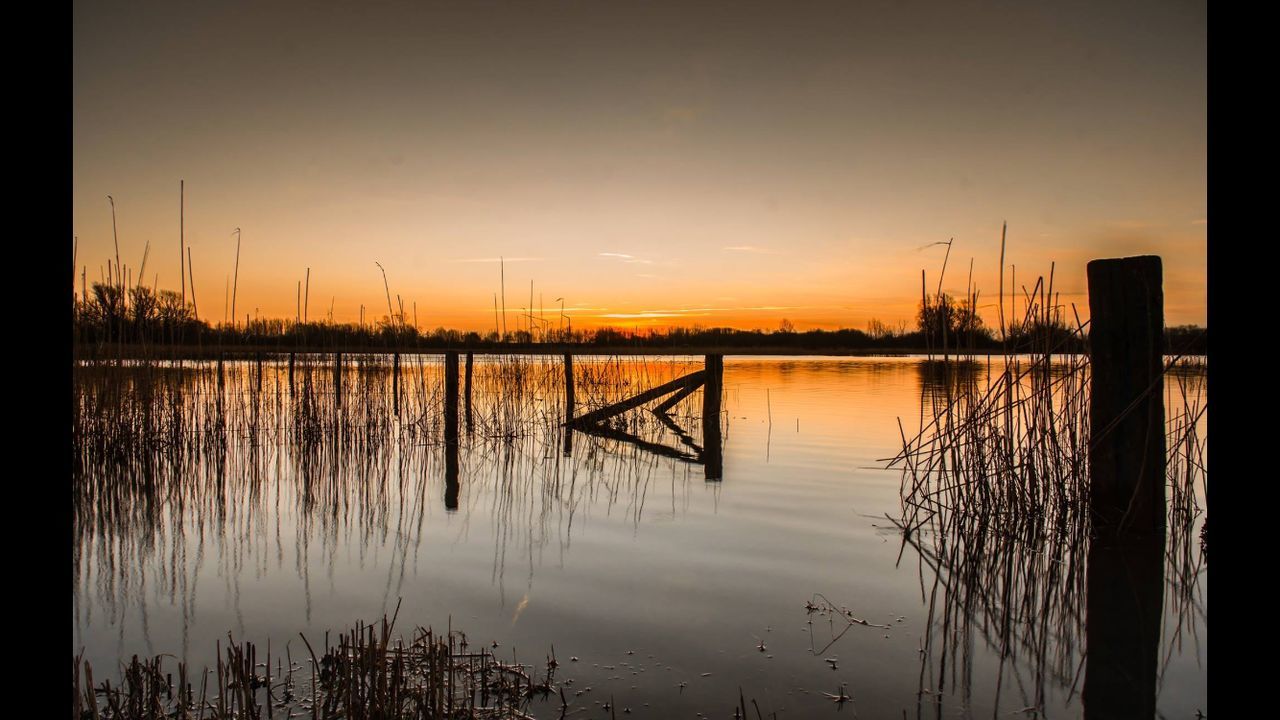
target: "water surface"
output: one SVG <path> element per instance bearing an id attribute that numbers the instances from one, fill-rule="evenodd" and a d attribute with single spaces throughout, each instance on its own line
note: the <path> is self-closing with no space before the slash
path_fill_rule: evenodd
<path id="1" fill-rule="evenodd" d="M 321 404 L 302 411 L 289 391 L 286 361 L 229 363 L 220 396 L 213 362 L 170 369 L 163 401 L 147 400 L 159 415 L 135 421 L 167 429 L 177 451 L 152 462 L 108 462 L 102 457 L 121 437 L 82 446 L 77 484 L 74 648 L 100 669 L 133 655 L 168 653 L 203 666 L 226 635 L 302 652 L 298 632 L 313 638 L 399 610 L 399 626 L 450 626 L 525 662 L 540 663 L 554 649 L 571 701 L 596 718 L 610 699 L 637 717 L 729 717 L 741 693 L 784 718 L 842 711 L 827 695 L 844 686 L 862 717 L 1009 716 L 1078 717 L 1083 675 L 1058 678 L 1026 651 L 1002 654 L 997 634 L 975 622 L 962 676 L 921 651 L 944 631 L 928 622 L 934 573 L 899 533 L 901 472 L 885 464 L 929 417 L 940 390 L 921 358 L 725 358 L 722 481 L 706 481 L 703 466 L 616 440 L 575 433 L 567 456 L 558 429 L 563 398 L 554 360 L 531 362 L 517 398 L 493 371 L 497 359 L 477 358 L 473 425 L 462 426 L 455 498 L 440 435 L 440 358 L 405 360 L 399 419 L 387 395 L 389 362 L 353 359 L 343 375 L 344 406 L 333 406 L 332 373 L 322 366 L 296 368 L 295 384 L 308 382 Z M 1165 610 L 1158 693 L 1163 716 L 1189 718 L 1206 709 L 1203 573 L 1193 581 L 1198 598 L 1189 609 Z M 700 367 L 698 358 L 575 359 L 582 378 L 600 372 L 640 390 Z M 99 369 L 81 382 L 84 407 L 118 402 L 98 384 L 104 374 L 130 371 Z M 679 436 L 648 418 L 628 426 L 647 439 L 688 451 Z M 698 392 L 672 414 L 694 443 L 700 442 Z M 805 610 L 807 602 L 844 606 L 867 626 Z M 349 415 L 339 444 L 326 422 L 338 410 Z M 589 381 L 579 380 L 579 407 L 598 400 Z M 1065 656 L 1081 668 L 1082 633 Z M 556 717 L 559 705 L 533 705 L 535 715 Z M 1049 655 L 1068 638 L 1044 642 Z M 522 431 L 504 439 L 498 430 L 518 426 Z"/>

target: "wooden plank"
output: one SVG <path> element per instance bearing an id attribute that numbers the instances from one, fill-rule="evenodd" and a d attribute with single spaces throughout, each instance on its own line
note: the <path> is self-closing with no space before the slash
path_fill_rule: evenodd
<path id="1" fill-rule="evenodd" d="M 658 413 L 665 413 L 686 397 L 692 393 L 704 383 L 692 384 L 687 386 L 674 394 L 669 398 L 653 408 L 653 412 Z"/>
<path id="2" fill-rule="evenodd" d="M 585 428 L 608 418 L 639 406 L 677 390 L 703 382 L 705 371 L 697 371 L 617 403 L 586 413 L 568 422 L 575 427 Z"/>

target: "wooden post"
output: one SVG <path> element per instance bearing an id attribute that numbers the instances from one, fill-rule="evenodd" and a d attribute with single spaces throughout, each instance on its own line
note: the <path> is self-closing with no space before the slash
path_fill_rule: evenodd
<path id="1" fill-rule="evenodd" d="M 466 356 L 465 371 L 464 402 L 465 400 L 465 418 L 468 434 L 473 430 L 472 398 L 473 352 L 468 352 Z"/>
<path id="2" fill-rule="evenodd" d="M 563 450 L 564 456 L 572 456 L 572 439 L 573 429 L 571 422 L 576 411 L 573 359 L 572 353 L 564 353 L 565 410 Z"/>
<path id="3" fill-rule="evenodd" d="M 393 354 L 393 403 L 394 413 L 399 417 L 400 381 L 400 355 L 398 352 Z"/>
<path id="4" fill-rule="evenodd" d="M 571 353 L 564 353 L 564 360 L 565 406 L 565 424 L 573 419 L 575 411 L 575 393 L 573 363 L 573 357 Z"/>
<path id="5" fill-rule="evenodd" d="M 220 393 L 224 390 L 225 382 L 224 359 L 225 353 L 220 352 L 218 357 L 217 368 L 217 373 L 218 389 Z"/>
<path id="6" fill-rule="evenodd" d="M 294 380 L 295 358 L 295 353 L 291 351 L 289 354 L 288 367 L 288 380 L 290 395 L 292 396 L 294 392 Z"/>
<path id="7" fill-rule="evenodd" d="M 456 351 L 445 352 L 445 374 L 444 431 L 446 458 L 446 491 L 445 502 L 447 510 L 457 510 L 458 486 L 458 393 L 459 357 Z"/>
<path id="8" fill-rule="evenodd" d="M 342 380 L 342 352 L 336 352 L 334 356 L 334 366 L 333 373 L 335 393 L 335 402 L 337 407 L 341 408 Z"/>
<path id="9" fill-rule="evenodd" d="M 459 355 L 456 351 L 445 352 L 445 405 L 445 427 L 446 441 L 457 442 L 458 403 L 459 389 L 458 385 Z"/>
<path id="10" fill-rule="evenodd" d="M 711 481 L 718 481 L 722 479 L 723 473 L 722 445 L 720 420 L 721 410 L 721 398 L 723 386 L 723 355 L 707 355 L 705 359 L 705 376 L 703 390 L 703 405 L 702 418 L 705 479 Z"/>
<path id="11" fill-rule="evenodd" d="M 1094 530 L 1105 536 L 1164 534 L 1166 515 L 1166 489 L 1165 424 L 1163 399 L 1163 308 L 1161 260 L 1156 256 L 1093 260 L 1087 267 L 1091 322 L 1089 336 L 1091 367 L 1090 509 Z"/>

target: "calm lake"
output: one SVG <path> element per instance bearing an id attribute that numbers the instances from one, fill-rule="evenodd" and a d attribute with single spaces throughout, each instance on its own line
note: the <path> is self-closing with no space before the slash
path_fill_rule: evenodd
<path id="1" fill-rule="evenodd" d="M 77 369 L 78 424 L 97 428 L 78 439 L 75 486 L 74 647 L 106 678 L 129 656 L 167 653 L 203 667 L 229 634 L 305 658 L 300 632 L 314 644 L 359 620 L 374 621 L 399 610 L 397 629 L 453 627 L 506 658 L 540 665 L 554 649 L 572 714 L 608 718 L 607 701 L 634 717 L 732 717 L 741 693 L 767 716 L 810 717 L 840 712 L 879 717 L 1080 717 L 1085 618 L 1066 618 L 1063 634 L 1002 650 L 998 632 L 974 612 L 962 667 L 940 663 L 941 611 L 930 626 L 935 570 L 900 533 L 902 471 L 885 465 L 930 418 L 938 390 L 920 357 L 725 357 L 722 480 L 709 480 L 693 449 L 701 442 L 699 391 L 671 412 L 679 432 L 640 408 L 622 429 L 642 442 L 575 432 L 567 455 L 559 426 L 564 402 L 559 358 L 523 359 L 515 377 L 496 358 L 476 356 L 473 421 L 462 425 L 455 469 L 440 442 L 441 356 L 403 356 L 398 400 L 390 395 L 390 359 L 364 356 L 345 359 L 341 402 L 333 402 L 332 369 L 316 360 L 291 369 L 284 358 L 226 363 L 220 395 L 216 363 Z M 1159 712 L 1166 718 L 1193 718 L 1207 707 L 1204 564 L 1185 588 L 1167 583 L 1157 685 Z M 702 368 L 702 358 L 578 358 L 578 407 L 591 408 Z M 1166 378 L 1167 403 L 1181 404 L 1180 389 L 1203 393 L 1203 374 L 1191 371 Z M 559 700 L 530 706 L 537 717 L 559 717 Z M 864 625 L 807 605 L 845 608 Z M 136 427 L 154 432 L 149 445 L 140 448 Z M 131 429 L 108 431 L 117 411 Z M 843 685 L 852 703 L 831 701 Z M 152 375 L 144 391 L 131 378 Z"/>

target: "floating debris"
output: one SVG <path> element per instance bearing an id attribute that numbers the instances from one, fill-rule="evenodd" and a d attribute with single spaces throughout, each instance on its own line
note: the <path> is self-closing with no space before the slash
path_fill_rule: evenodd
<path id="1" fill-rule="evenodd" d="M 852 697 L 847 694 L 845 689 L 845 685 L 841 684 L 837 694 L 823 693 L 826 697 L 830 699 L 838 705 L 843 705 L 844 703 L 852 701 Z"/>

